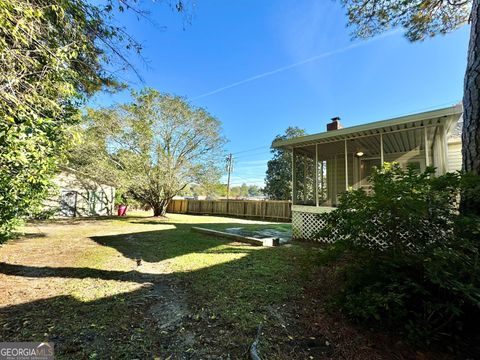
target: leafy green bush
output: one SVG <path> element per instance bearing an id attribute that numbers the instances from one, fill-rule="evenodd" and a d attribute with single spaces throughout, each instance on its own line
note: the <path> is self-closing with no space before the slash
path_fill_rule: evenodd
<path id="1" fill-rule="evenodd" d="M 348 260 L 343 268 L 344 286 L 334 301 L 349 317 L 358 321 L 374 323 L 402 331 L 412 340 L 429 343 L 440 340 L 444 337 L 463 336 L 476 327 L 474 323 L 480 319 L 480 279 L 479 258 L 480 222 L 478 218 L 458 214 L 459 194 L 480 185 L 479 177 L 451 173 L 433 178 L 434 168 L 429 168 L 422 174 L 412 168 L 403 171 L 397 164 L 387 164 L 383 169 L 374 171 L 370 179 L 374 191 L 369 195 L 362 190 L 353 190 L 343 194 L 338 208 L 333 212 L 320 215 L 327 223 L 318 236 L 322 238 L 328 237 L 336 241 L 335 251 L 343 248 Z"/>

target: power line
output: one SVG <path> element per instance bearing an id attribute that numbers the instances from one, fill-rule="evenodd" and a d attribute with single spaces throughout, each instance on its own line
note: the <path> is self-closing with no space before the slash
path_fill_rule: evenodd
<path id="1" fill-rule="evenodd" d="M 248 154 L 241 156 L 236 157 L 236 159 L 243 159 L 241 160 L 249 159 L 263 155 L 267 156 L 268 155 L 272 155 L 270 154 L 272 153 L 263 151 L 264 152 L 260 152 Z"/>
<path id="2" fill-rule="evenodd" d="M 234 175 L 232 177 L 235 181 L 235 179 L 239 179 L 245 181 L 251 182 L 254 178 L 255 177 L 247 178 L 242 177 Z"/>
<path id="3" fill-rule="evenodd" d="M 263 149 L 268 149 L 271 147 L 269 146 L 260 146 L 262 147 L 258 147 L 244 150 L 232 153 L 232 155 L 236 155 L 239 154 L 253 151 Z"/>

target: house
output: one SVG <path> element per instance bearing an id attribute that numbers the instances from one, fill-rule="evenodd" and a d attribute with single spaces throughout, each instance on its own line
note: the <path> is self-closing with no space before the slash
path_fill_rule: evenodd
<path id="1" fill-rule="evenodd" d="M 44 209 L 45 213 L 55 217 L 82 217 L 95 216 L 114 215 L 115 188 L 111 185 L 105 184 L 101 184 L 80 174 L 76 171 L 68 168 L 64 168 L 61 173 L 57 175 L 53 181 L 56 189 L 50 198 L 46 201 Z"/>
<path id="2" fill-rule="evenodd" d="M 367 178 L 374 166 L 379 166 L 385 162 L 398 162 L 403 168 L 410 164 L 422 171 L 428 166 L 434 166 L 438 175 L 461 169 L 461 131 L 463 107 L 460 105 L 346 128 L 342 128 L 339 118 L 334 118 L 327 126 L 326 132 L 273 142 L 272 147 L 286 149 L 292 151 L 292 225 L 293 238 L 311 239 L 321 226 L 317 214 L 333 210 L 338 203 L 339 194 L 351 188 L 370 191 L 371 187 Z"/>

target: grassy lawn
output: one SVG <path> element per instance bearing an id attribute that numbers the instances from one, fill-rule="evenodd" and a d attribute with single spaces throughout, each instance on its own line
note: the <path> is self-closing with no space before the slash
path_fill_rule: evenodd
<path id="1" fill-rule="evenodd" d="M 348 342 L 340 335 L 338 321 L 321 311 L 318 293 L 312 300 L 306 295 L 313 284 L 321 280 L 322 271 L 318 259 L 322 251 L 319 246 L 303 243 L 271 248 L 257 247 L 228 241 L 191 232 L 191 226 L 205 226 L 218 229 L 231 227 L 266 228 L 288 231 L 290 224 L 271 224 L 228 218 L 180 215 L 170 215 L 165 219 L 155 219 L 139 213 L 125 218 L 62 220 L 30 223 L 24 230 L 25 235 L 0 247 L 0 338 L 4 341 L 54 341 L 58 359 L 118 359 L 248 358 L 248 348 L 254 339 L 259 325 L 264 326 L 259 347 L 266 358 L 312 358 L 335 357 L 342 358 L 360 345 L 364 348 L 356 353 L 379 359 L 383 357 L 356 329 L 350 329 Z"/>

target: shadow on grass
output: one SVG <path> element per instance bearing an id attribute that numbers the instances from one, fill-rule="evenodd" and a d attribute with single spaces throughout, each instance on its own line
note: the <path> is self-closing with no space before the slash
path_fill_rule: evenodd
<path id="1" fill-rule="evenodd" d="M 312 251 L 302 246 L 270 248 L 260 248 L 242 244 L 233 244 L 228 241 L 190 232 L 191 224 L 172 224 L 177 228 L 117 235 L 92 237 L 99 245 L 113 247 L 129 259 L 139 258 L 152 263 L 170 259 L 177 261 L 182 270 L 169 274 L 154 274 L 131 271 L 102 270 L 93 268 L 39 267 L 4 263 L 0 264 L 2 274 L 38 278 L 54 277 L 78 279 L 96 279 L 135 282 L 142 285 L 139 289 L 86 302 L 71 296 L 59 296 L 6 307 L 0 309 L 0 338 L 6 341 L 54 341 L 58 358 L 150 358 L 157 356 L 163 358 L 173 354 L 174 358 L 198 358 L 208 354 L 224 355 L 228 352 L 235 358 L 243 357 L 255 334 L 258 323 L 264 320 L 269 306 L 277 305 L 301 293 L 302 285 L 309 278 L 305 275 L 312 260 Z M 179 307 L 184 301 L 186 310 L 179 325 L 164 333 L 161 324 L 170 312 L 177 312 L 168 305 L 176 302 Z M 196 344 L 180 341 L 185 335 L 185 329 L 191 332 Z M 236 223 L 208 225 L 210 226 L 236 226 Z M 175 290 L 185 295 L 175 297 Z M 152 308 L 161 308 L 156 312 L 152 312 Z M 208 314 L 198 318 L 195 314 Z M 224 334 L 219 336 L 219 328 Z"/>
<path id="2" fill-rule="evenodd" d="M 105 270 L 89 268 L 65 267 L 40 267 L 12 264 L 0 262 L 0 273 L 7 275 L 22 276 L 32 278 L 56 277 L 61 278 L 84 279 L 90 278 L 94 279 L 111 280 L 141 283 L 152 282 L 150 281 L 159 275 L 139 272 L 134 270 L 126 272 L 126 271 Z"/>
<path id="3" fill-rule="evenodd" d="M 74 225 L 84 223 L 91 223 L 105 221 L 110 221 L 115 220 L 127 222 L 136 219 L 147 219 L 149 216 L 136 215 L 121 217 L 113 215 L 111 216 L 100 216 L 80 217 L 58 218 L 35 220 L 37 219 L 29 220 L 28 223 L 34 225 L 39 224 L 44 225 L 46 224 L 61 225 Z"/>
<path id="4" fill-rule="evenodd" d="M 125 257 L 132 259 L 136 259 L 140 258 L 149 262 L 156 262 L 191 253 L 203 252 L 211 248 L 232 243 L 228 240 L 192 232 L 190 227 L 199 225 L 203 227 L 215 229 L 222 229 L 241 226 L 247 228 L 251 227 L 258 228 L 259 224 L 231 223 L 215 223 L 207 222 L 203 223 L 199 222 L 191 223 L 174 223 L 171 219 L 159 219 L 134 221 L 135 224 L 156 225 L 154 224 L 175 226 L 175 229 L 156 230 L 126 234 L 90 237 L 100 245 L 111 247 L 122 253 Z M 272 227 L 272 225 L 265 224 L 264 227 Z"/>
<path id="5" fill-rule="evenodd" d="M 229 241 L 217 238 L 214 238 L 191 232 L 192 224 L 170 224 L 176 227 L 173 229 L 167 229 L 116 235 L 102 236 L 95 236 L 90 238 L 100 245 L 114 248 L 124 256 L 131 259 L 140 259 L 150 262 L 157 262 L 192 253 L 202 252 L 218 246 L 228 244 Z"/>
<path id="6" fill-rule="evenodd" d="M 19 237 L 27 239 L 39 238 L 43 238 L 47 236 L 47 234 L 45 233 L 22 233 L 17 235 L 19 236 Z"/>

